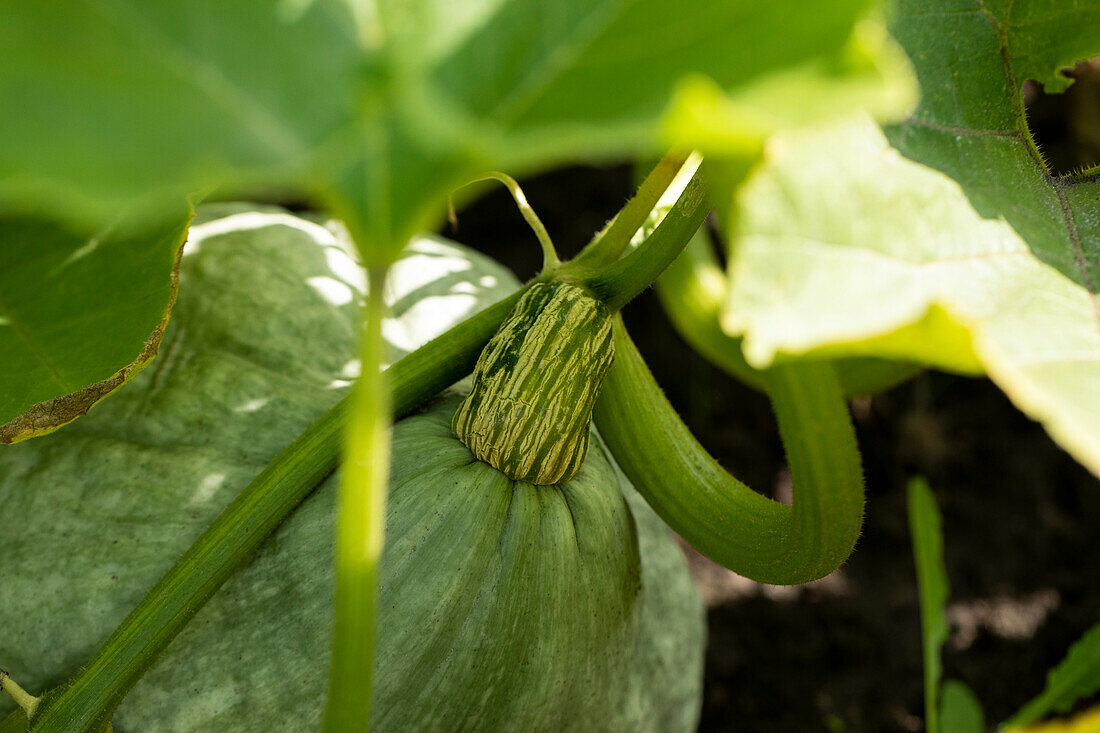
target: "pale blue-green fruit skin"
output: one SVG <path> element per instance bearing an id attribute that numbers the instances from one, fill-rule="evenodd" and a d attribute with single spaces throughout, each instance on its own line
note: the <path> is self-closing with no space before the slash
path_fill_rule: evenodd
<path id="1" fill-rule="evenodd" d="M 596 440 L 578 476 L 562 486 L 537 486 L 512 480 L 472 456 L 449 432 L 459 395 L 448 395 L 422 414 L 402 420 L 394 429 L 394 451 L 380 594 L 372 731 L 691 731 L 697 723 L 703 631 L 700 602 L 666 528 L 623 479 Z M 331 629 L 333 577 L 330 569 L 336 478 L 311 497 L 265 546 L 258 558 L 204 609 L 128 699 L 116 718 L 120 732 L 147 730 L 310 730 L 319 726 Z M 179 695 L 181 680 L 200 679 L 191 695 Z"/>
<path id="2" fill-rule="evenodd" d="M 354 350 L 356 304 L 329 297 L 340 289 L 316 285 L 344 274 L 317 225 L 276 210 L 220 206 L 200 211 L 200 220 L 232 231 L 208 238 L 183 260 L 180 300 L 160 358 L 132 383 L 68 429 L 0 452 L 0 539 L 5 555 L 0 577 L 0 665 L 32 692 L 41 692 L 72 675 L 205 526 L 280 448 L 344 394 Z M 449 433 L 454 396 L 397 425 L 382 581 L 373 730 L 692 730 L 698 717 L 703 632 L 701 604 L 667 530 L 626 483 L 594 438 L 589 460 L 573 482 L 559 488 L 515 484 L 473 458 Z M 336 479 L 331 477 L 268 540 L 254 559 L 214 596 L 125 699 L 115 718 L 116 731 L 297 731 L 318 729 L 327 682 L 333 586 L 332 547 Z M 452 325 L 454 312 L 486 305 L 516 286 L 508 272 L 475 254 L 440 242 L 427 242 L 414 255 L 428 258 L 397 289 L 390 327 L 394 357 Z M 2 698 L 0 714 L 13 706 Z"/>

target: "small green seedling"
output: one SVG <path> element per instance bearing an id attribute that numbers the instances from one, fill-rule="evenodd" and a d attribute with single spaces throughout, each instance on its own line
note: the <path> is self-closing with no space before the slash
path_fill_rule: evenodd
<path id="1" fill-rule="evenodd" d="M 943 542 L 942 521 L 931 489 L 923 479 L 911 480 L 908 489 L 908 513 L 919 592 L 925 684 L 925 722 L 928 733 L 983 733 L 986 729 L 983 709 L 973 693 L 963 682 L 956 680 L 942 681 L 941 648 L 947 639 L 949 630 L 945 612 L 949 589 L 943 558 Z M 1065 658 L 1049 671 L 1045 690 L 998 726 L 999 730 L 1016 733 L 1035 732 L 1095 733 L 1100 730 L 1100 708 L 1093 708 L 1068 721 L 1029 727 L 1051 713 L 1068 713 L 1078 701 L 1087 699 L 1100 689 L 1100 623 L 1087 631 L 1069 650 Z"/>

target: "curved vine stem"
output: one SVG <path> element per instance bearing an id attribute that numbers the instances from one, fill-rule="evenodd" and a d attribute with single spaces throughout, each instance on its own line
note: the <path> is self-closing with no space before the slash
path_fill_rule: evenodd
<path id="1" fill-rule="evenodd" d="M 492 171 L 467 183 L 463 187 L 482 181 L 493 180 L 500 182 L 509 190 L 521 214 L 537 237 L 543 253 L 543 265 L 542 272 L 546 274 L 557 268 L 561 263 L 553 243 L 544 225 L 528 202 L 522 189 L 514 178 L 500 171 Z"/>
<path id="2" fill-rule="evenodd" d="M 313 489 L 335 470 L 340 456 L 341 437 L 351 397 L 338 403 L 274 458 L 205 531 L 152 588 L 72 680 L 43 698 L 31 722 L 33 731 L 94 731 L 104 728 L 123 697 L 203 605 L 255 551 Z M 388 371 L 394 415 L 398 418 L 470 372 L 481 350 L 520 297 L 521 291 L 477 314 L 395 363 Z"/>
<path id="3" fill-rule="evenodd" d="M 700 552 L 738 573 L 761 582 L 783 584 L 806 582 L 828 574 L 848 558 L 858 537 L 863 517 L 862 470 L 854 433 L 833 367 L 824 361 L 775 366 L 767 371 L 765 388 L 773 403 L 795 486 L 792 506 L 765 498 L 728 474 L 698 443 L 665 398 L 619 319 L 615 323 L 615 358 L 594 411 L 597 425 L 621 468 L 660 516 Z"/>

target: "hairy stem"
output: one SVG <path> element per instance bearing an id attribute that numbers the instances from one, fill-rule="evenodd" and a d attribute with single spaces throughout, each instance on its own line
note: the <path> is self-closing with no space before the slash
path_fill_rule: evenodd
<path id="1" fill-rule="evenodd" d="M 594 273 L 572 260 L 560 269 L 561 279 L 576 281 L 600 299 L 613 311 L 618 310 L 648 287 L 677 257 L 703 222 L 708 212 L 706 201 L 706 184 L 702 169 L 698 168 L 687 182 L 683 190 L 654 231 L 631 253 Z"/>
<path id="2" fill-rule="evenodd" d="M 43 699 L 32 722 L 34 731 L 93 731 L 102 728 L 128 691 L 211 596 L 246 561 L 311 491 L 336 469 L 340 454 L 341 436 L 351 397 L 336 404 L 276 457 L 215 520 L 149 592 L 72 680 Z M 394 415 L 400 417 L 471 371 L 479 353 L 521 295 L 517 293 L 474 316 L 394 364 L 389 370 Z"/>
<path id="3" fill-rule="evenodd" d="M 615 358 L 595 410 L 597 426 L 620 466 L 658 514 L 699 551 L 726 567 L 760 582 L 788 584 L 810 581 L 830 573 L 849 556 L 859 534 L 863 510 L 863 488 L 860 458 L 848 412 L 831 364 L 807 362 L 774 367 L 766 373 L 765 389 L 772 399 L 795 485 L 792 506 L 765 498 L 728 474 L 698 443 L 663 395 L 619 319 L 615 326 Z"/>
<path id="4" fill-rule="evenodd" d="M 626 205 L 572 262 L 579 267 L 601 268 L 619 259 L 635 234 L 643 225 L 663 194 L 668 189 L 688 158 L 688 152 L 674 149 L 664 156 L 640 185 L 638 190 Z"/>

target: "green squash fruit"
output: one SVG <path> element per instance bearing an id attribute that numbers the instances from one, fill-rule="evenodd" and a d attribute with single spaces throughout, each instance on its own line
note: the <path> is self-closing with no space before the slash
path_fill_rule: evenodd
<path id="1" fill-rule="evenodd" d="M 546 486 L 568 480 L 575 475 L 586 458 L 593 409 L 603 379 L 614 357 L 610 313 L 604 305 L 578 286 L 562 283 L 538 283 L 525 293 L 482 352 L 473 372 L 473 390 L 454 413 L 453 433 L 478 457 L 513 479 Z"/>
<path id="2" fill-rule="evenodd" d="M 345 393 L 355 371 L 356 297 L 363 278 L 334 229 L 275 210 L 223 205 L 201 209 L 182 267 L 179 300 L 158 361 L 82 420 L 48 436 L 0 451 L 0 610 L 0 666 L 31 692 L 40 694 L 72 675 L 199 533 L 280 449 Z M 458 398 L 452 393 L 395 426 L 386 550 L 383 555 L 372 731 L 479 730 L 689 731 L 698 721 L 704 620 L 701 604 L 669 532 L 632 490 L 595 436 L 588 459 L 573 480 L 557 487 L 516 483 L 475 458 L 449 432 Z M 117 733 L 221 731 L 265 732 L 318 730 L 326 694 L 334 592 L 333 541 L 336 476 L 309 497 L 195 617 L 124 700 L 113 719 Z M 392 314 L 383 328 L 395 359 L 517 287 L 508 271 L 482 256 L 434 238 L 415 241 L 386 287 Z M 14 706 L 0 696 L 0 718 Z"/>

